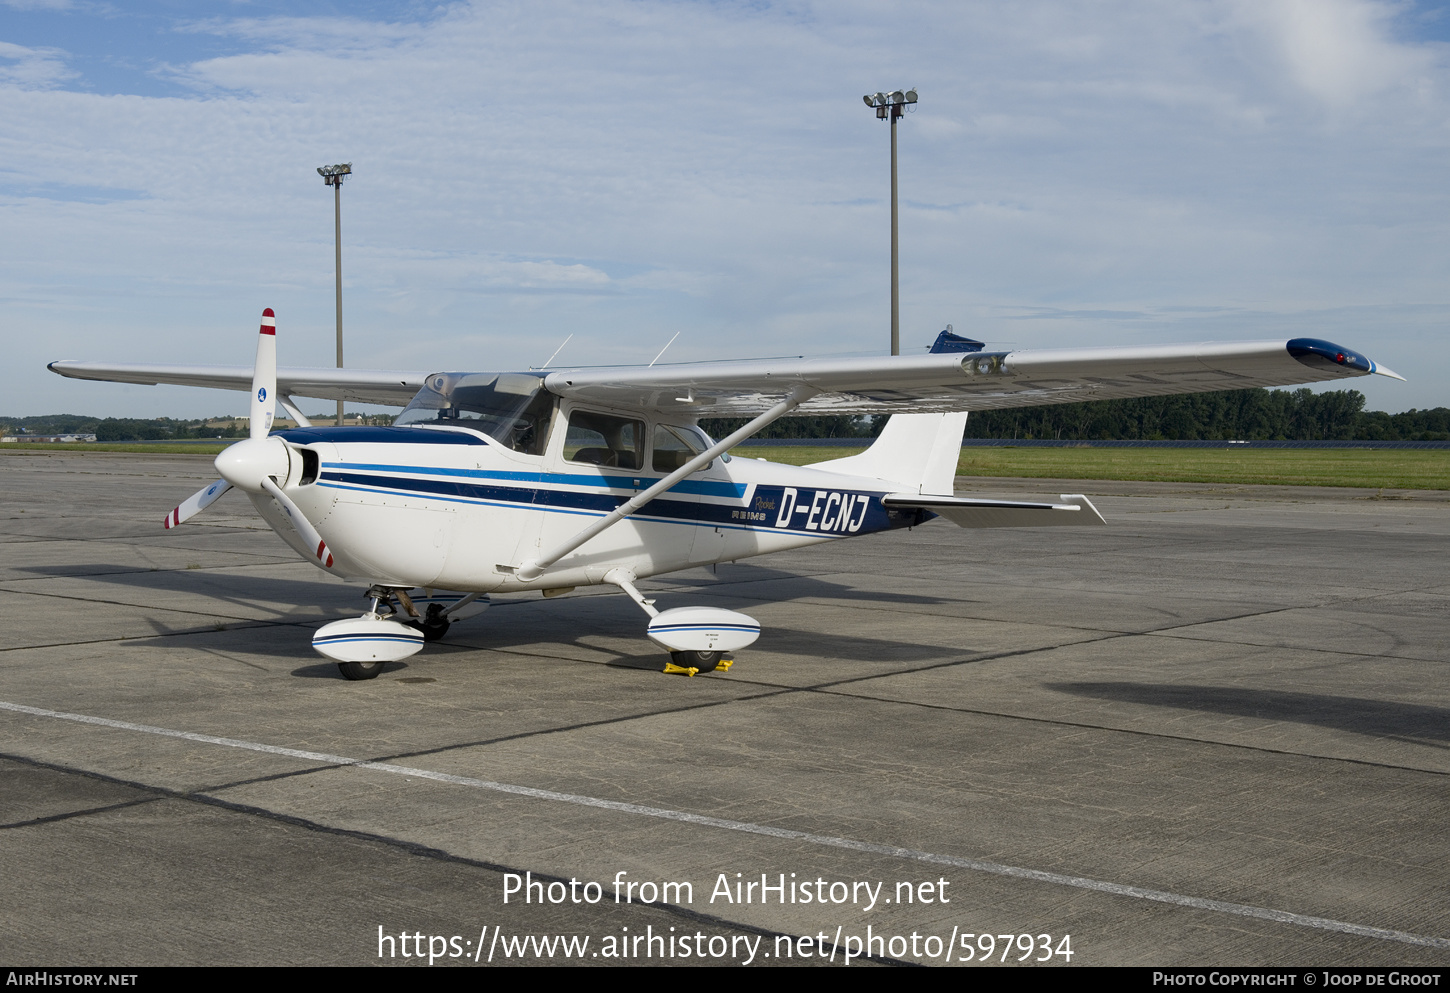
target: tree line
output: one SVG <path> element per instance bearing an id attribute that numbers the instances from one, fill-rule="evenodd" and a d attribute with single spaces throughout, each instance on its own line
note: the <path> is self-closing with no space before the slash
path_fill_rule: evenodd
<path id="1" fill-rule="evenodd" d="M 1315 393 L 1310 390 L 1247 390 L 1048 405 L 972 413 L 967 420 L 966 438 L 1038 440 L 1364 440 L 1369 441 L 1450 440 L 1450 408 L 1415 409 L 1395 414 L 1364 410 L 1365 396 L 1354 390 Z M 208 426 L 206 420 L 99 418 L 72 414 L 0 419 L 0 433 L 58 434 L 95 432 L 98 441 L 170 440 L 238 437 L 247 433 L 236 425 Z M 765 439 L 870 438 L 881 432 L 886 416 L 786 416 L 769 425 L 757 436 Z M 747 423 L 748 418 L 704 418 L 699 425 L 713 437 L 723 437 Z M 370 415 L 370 423 L 390 423 L 388 416 Z"/>
<path id="2" fill-rule="evenodd" d="M 206 419 L 190 420 L 167 418 L 143 419 L 121 418 L 100 418 L 81 415 L 61 414 L 0 418 L 0 433 L 20 435 L 95 434 L 98 442 L 152 441 L 241 437 L 247 430 L 230 425 L 208 427 Z"/>
<path id="3" fill-rule="evenodd" d="M 973 439 L 1068 440 L 1365 440 L 1369 441 L 1450 440 L 1450 408 L 1415 409 L 1395 414 L 1364 410 L 1365 397 L 1356 390 L 1331 391 L 1246 389 L 1231 391 L 1060 404 L 975 412 L 968 417 L 965 436 Z M 873 437 L 885 423 L 885 416 L 860 416 L 781 418 L 759 434 L 761 438 Z M 746 424 L 745 418 L 701 419 L 701 427 L 717 438 Z"/>

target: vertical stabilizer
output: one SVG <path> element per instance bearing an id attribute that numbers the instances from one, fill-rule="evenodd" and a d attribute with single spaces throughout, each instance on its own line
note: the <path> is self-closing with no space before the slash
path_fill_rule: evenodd
<path id="1" fill-rule="evenodd" d="M 899 491 L 939 495 L 952 495 L 967 415 L 966 411 L 941 414 L 895 414 L 890 417 L 880 435 L 866 451 L 853 456 L 816 463 L 812 467 L 845 474 L 876 478 L 889 482 Z"/>

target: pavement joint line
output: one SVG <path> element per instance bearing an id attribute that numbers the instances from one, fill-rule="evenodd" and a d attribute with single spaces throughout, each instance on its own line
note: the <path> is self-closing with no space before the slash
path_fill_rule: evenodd
<path id="1" fill-rule="evenodd" d="M 1270 644 L 1239 640 L 1203 637 L 1169 631 L 1146 631 L 1145 636 L 1159 636 L 1200 643 L 1226 645 L 1235 645 L 1247 648 L 1269 649 L 1273 650 L 1309 652 L 1379 660 L 1411 661 L 1433 664 L 1447 664 L 1447 659 L 1405 655 L 1388 655 L 1339 649 L 1314 648 L 1305 646 Z"/>
<path id="2" fill-rule="evenodd" d="M 175 607 L 167 607 L 119 602 L 113 599 L 96 598 L 47 592 L 16 590 L 18 591 L 0 590 L 20 596 L 32 596 L 71 601 L 82 603 L 125 607 L 138 610 L 153 610 L 204 617 L 221 618 L 243 622 L 255 619 L 240 617 L 231 617 L 227 615 Z"/>
<path id="3" fill-rule="evenodd" d="M 261 818 L 320 833 L 374 843 L 402 850 L 412 855 L 502 873 L 521 873 L 522 867 L 496 863 L 457 854 L 402 838 L 330 825 L 285 813 L 209 795 L 208 791 L 225 787 L 208 787 L 191 791 L 178 790 L 7 753 L 0 753 L 0 758 L 23 763 L 39 768 L 123 786 L 150 794 L 145 798 L 78 813 L 93 814 L 165 800 L 178 800 Z M 763 928 L 753 924 L 695 910 L 690 907 L 660 901 L 649 906 L 665 914 L 702 924 L 730 928 L 772 938 L 799 936 Z M 921 967 L 920 963 L 883 956 L 862 956 L 863 960 L 890 966 Z M 547 883 L 558 882 L 568 884 L 569 880 L 544 872 L 533 872 L 533 878 Z M 264 777 L 254 781 L 260 782 L 279 777 Z"/>
<path id="4" fill-rule="evenodd" d="M 1450 939 L 1199 897 L 974 859 L 935 853 L 624 802 L 522 786 L 366 760 L 57 711 L 0 701 L 0 709 L 18 713 L 145 733 L 411 777 L 538 799 L 661 819 L 822 846 L 927 863 L 1183 907 L 1425 947 L 1450 949 Z"/>
<path id="5" fill-rule="evenodd" d="M 667 717 L 742 702 L 748 702 L 787 694 L 791 690 L 774 688 L 763 692 L 751 693 L 660 710 L 622 715 L 564 726 L 547 727 L 488 739 L 457 743 L 433 748 L 391 754 L 371 760 L 377 762 L 391 762 L 407 758 L 415 758 L 465 749 L 487 747 L 528 738 L 567 733 L 659 717 Z"/>
<path id="6" fill-rule="evenodd" d="M 730 679 L 731 685 L 749 685 L 761 688 L 758 692 L 686 707 L 654 711 L 565 727 L 548 728 L 500 738 L 461 743 L 382 757 L 378 761 L 438 754 L 465 748 L 482 747 L 520 738 L 559 733 L 597 726 L 670 715 L 691 710 L 766 699 L 798 693 L 817 693 L 898 706 L 921 708 L 1158 739 L 1210 745 L 1246 751 L 1319 761 L 1339 762 L 1377 768 L 1441 776 L 1450 774 L 1445 771 L 1341 756 L 1325 755 L 1246 744 L 1043 717 L 951 706 L 851 692 L 839 688 L 852 684 L 998 660 L 1133 635 L 1109 633 L 1097 638 L 1034 649 L 1021 649 L 941 662 L 905 669 L 801 686 L 793 686 L 756 679 Z M 525 658 L 553 657 L 512 649 L 476 649 Z M 612 663 L 570 659 L 573 663 L 585 665 L 608 665 Z M 1415 739 L 1395 737 L 1410 744 L 1426 744 Z"/>
<path id="7" fill-rule="evenodd" d="M 101 644 L 117 644 L 163 638 L 182 637 L 215 633 L 223 629 L 229 632 L 260 628 L 283 627 L 307 627 L 314 622 L 309 620 L 289 621 L 281 620 L 275 621 L 223 618 L 224 628 L 217 628 L 216 623 L 173 631 L 165 631 L 127 637 L 115 637 L 86 640 L 11 646 L 0 646 L 0 654 L 44 649 Z"/>
<path id="8" fill-rule="evenodd" d="M 1377 768 L 1441 776 L 1450 775 L 1445 771 L 1340 756 L 1324 755 L 1188 736 L 1064 720 L 1059 718 L 1050 718 L 958 707 L 850 693 L 833 689 L 812 687 L 810 691 L 888 704 L 896 704 L 952 712 L 1046 724 L 1063 727 L 1118 733 L 1150 738 L 1229 748 L 1310 760 L 1339 762 Z M 1436 745 L 1408 737 L 1391 735 L 1394 740 L 1432 748 L 1445 748 L 1450 746 Z"/>
<path id="9" fill-rule="evenodd" d="M 257 561 L 261 556 L 248 553 L 239 553 L 228 550 L 221 553 L 227 555 L 248 554 L 254 561 L 180 568 L 172 566 L 136 566 L 132 567 L 118 566 L 109 571 L 78 573 L 57 573 L 20 576 L 0 580 L 4 585 L 59 580 L 105 579 L 119 576 L 203 572 L 224 575 L 229 571 L 233 571 L 295 564 L 295 558 L 287 559 L 279 556 Z M 190 552 L 203 557 L 219 554 L 215 549 L 199 548 L 187 546 L 167 546 L 167 551 Z"/>
<path id="10" fill-rule="evenodd" d="M 0 824 L 0 831 L 30 827 L 100 814 L 156 802 L 160 797 L 150 796 L 97 807 L 34 818 L 29 820 Z"/>

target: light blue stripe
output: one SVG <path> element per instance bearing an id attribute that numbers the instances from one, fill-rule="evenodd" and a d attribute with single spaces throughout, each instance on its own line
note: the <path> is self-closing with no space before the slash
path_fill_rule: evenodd
<path id="1" fill-rule="evenodd" d="M 501 480 L 559 486 L 566 485 L 634 491 L 633 479 L 640 478 L 642 489 L 657 482 L 660 477 L 652 477 L 642 472 L 637 476 L 610 476 L 602 474 L 555 473 L 451 468 L 361 463 L 330 463 L 323 463 L 323 468 L 356 471 L 383 471 L 417 475 L 428 475 Z M 679 482 L 667 492 L 734 498 L 742 498 L 748 489 L 747 484 L 687 479 Z"/>

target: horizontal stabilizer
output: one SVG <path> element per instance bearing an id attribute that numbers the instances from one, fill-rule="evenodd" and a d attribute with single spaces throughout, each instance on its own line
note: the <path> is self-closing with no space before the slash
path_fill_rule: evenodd
<path id="1" fill-rule="evenodd" d="M 1071 526 L 1087 526 L 1106 525 L 1105 520 L 1085 495 L 1061 495 L 1061 503 L 1038 503 L 899 493 L 882 497 L 882 504 L 889 509 L 924 509 L 947 519 L 964 528 Z"/>

